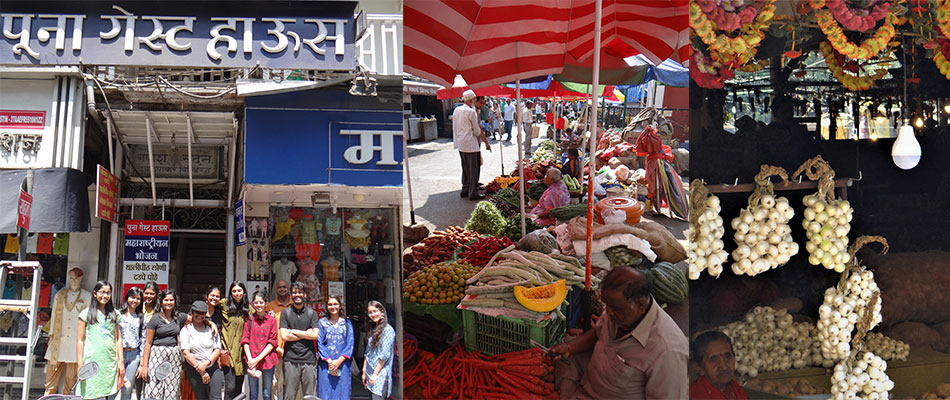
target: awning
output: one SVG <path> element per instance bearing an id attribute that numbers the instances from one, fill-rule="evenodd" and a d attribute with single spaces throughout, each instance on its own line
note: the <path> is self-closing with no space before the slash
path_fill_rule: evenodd
<path id="1" fill-rule="evenodd" d="M 403 80 L 404 94 L 428 96 L 436 96 L 438 91 L 443 87 L 436 84 L 420 82 L 408 80 Z"/>
<path id="2" fill-rule="evenodd" d="M 46 168 L 34 170 L 33 187 L 33 204 L 31 213 L 30 232 L 59 233 L 91 231 L 91 225 L 88 187 L 91 183 L 81 171 L 69 168 Z M 27 170 L 2 170 L 0 174 L 0 233 L 16 233 L 17 208 L 20 186 L 27 173 Z"/>

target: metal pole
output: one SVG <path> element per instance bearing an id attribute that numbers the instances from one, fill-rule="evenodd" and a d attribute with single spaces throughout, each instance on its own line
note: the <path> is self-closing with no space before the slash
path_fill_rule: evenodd
<path id="1" fill-rule="evenodd" d="M 156 134 L 153 129 L 149 113 L 147 111 L 145 116 L 146 120 L 146 130 L 147 145 L 149 156 L 149 160 L 150 180 L 152 192 L 152 205 L 157 206 L 156 199 L 157 199 L 155 178 L 154 165 L 154 159 L 152 141 L 152 135 Z"/>
<path id="2" fill-rule="evenodd" d="M 118 266 L 119 260 L 119 235 L 120 219 L 118 212 L 121 208 L 121 204 L 117 204 L 116 209 L 117 213 L 116 217 L 116 222 L 110 224 L 109 250 L 108 257 L 108 275 L 115 283 L 116 287 L 121 287 L 122 284 L 120 270 Z M 117 192 L 121 198 L 122 167 L 124 159 L 124 150 L 122 146 L 117 146 L 115 155 L 116 163 L 119 167 L 113 171 L 116 177 Z"/>
<path id="3" fill-rule="evenodd" d="M 409 203 L 410 213 L 410 219 L 411 225 L 415 225 L 416 223 L 414 211 L 414 204 L 412 194 L 410 168 L 408 150 L 407 143 L 409 134 L 406 130 L 403 135 L 403 148 L 404 152 L 403 157 L 403 162 L 405 166 L 406 176 L 406 185 L 408 192 Z"/>
<path id="4" fill-rule="evenodd" d="M 597 114 L 597 98 L 592 98 L 592 108 L 591 117 L 593 120 L 591 124 L 592 130 L 591 139 L 589 145 L 590 152 L 588 163 L 588 175 L 587 224 L 585 262 L 585 291 L 591 291 L 591 260 L 593 217 L 593 188 L 595 169 L 595 160 L 597 128 L 596 120 Z M 602 0 L 595 0 L 595 20 L 594 39 L 593 74 L 592 87 L 596 88 L 599 82 L 599 78 L 602 14 Z"/>
<path id="5" fill-rule="evenodd" d="M 521 226 L 521 230 L 522 238 L 526 233 L 525 210 L 525 197 L 524 188 L 526 181 L 524 175 L 524 157 L 522 145 L 522 136 L 524 132 L 522 117 L 521 91 L 520 79 L 516 81 L 516 101 L 517 105 L 516 110 L 516 121 L 518 128 L 517 144 L 518 152 L 518 156 L 519 182 L 517 183 L 519 187 L 520 208 Z"/>
<path id="6" fill-rule="evenodd" d="M 188 152 L 188 169 L 189 191 L 189 195 L 190 205 L 193 206 L 194 204 L 193 176 L 193 169 L 192 146 L 194 132 L 192 122 L 190 117 L 190 113 L 186 114 L 188 134 L 187 142 L 188 146 L 187 148 Z"/>

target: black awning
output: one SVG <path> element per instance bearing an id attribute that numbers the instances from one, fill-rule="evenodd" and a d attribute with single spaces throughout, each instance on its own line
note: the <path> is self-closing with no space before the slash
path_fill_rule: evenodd
<path id="1" fill-rule="evenodd" d="M 59 233 L 91 231 L 90 209 L 88 188 L 90 184 L 86 176 L 79 170 L 68 168 L 45 168 L 34 170 L 33 189 L 33 204 L 31 213 L 30 232 Z M 26 170 L 2 170 L 0 174 L 0 233 L 17 233 L 16 219 L 20 185 L 27 174 Z"/>

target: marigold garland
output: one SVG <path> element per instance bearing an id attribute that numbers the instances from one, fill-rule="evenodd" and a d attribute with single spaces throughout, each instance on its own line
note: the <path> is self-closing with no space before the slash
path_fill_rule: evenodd
<path id="1" fill-rule="evenodd" d="M 753 22 L 765 0 L 753 0 L 750 4 L 743 6 L 744 0 L 733 1 L 731 0 L 695 0 L 694 2 L 702 9 L 708 19 L 716 25 L 718 29 L 727 32 L 732 32 L 738 29 L 742 26 Z"/>
<path id="2" fill-rule="evenodd" d="M 851 10 L 844 0 L 821 0 L 811 2 L 812 8 L 816 10 L 825 7 L 829 10 L 838 22 L 848 30 L 863 32 L 871 29 L 883 18 L 887 15 L 891 6 L 891 2 L 885 2 L 875 5 L 868 14 L 863 16 Z"/>
<path id="3" fill-rule="evenodd" d="M 946 54 L 950 54 L 950 40 L 940 38 L 942 39 L 938 39 L 938 45 L 934 54 L 934 61 L 941 74 L 950 79 L 950 63 Z"/>
<path id="4" fill-rule="evenodd" d="M 816 11 L 815 15 L 819 26 L 828 38 L 828 42 L 839 52 L 849 58 L 865 60 L 871 59 L 887 46 L 890 41 L 896 34 L 896 30 L 893 26 L 901 22 L 892 8 L 887 13 L 884 24 L 876 30 L 873 36 L 864 40 L 861 45 L 850 42 L 830 11 L 822 9 Z"/>
<path id="5" fill-rule="evenodd" d="M 720 64 L 741 66 L 749 62 L 755 54 L 757 47 L 765 37 L 765 33 L 775 12 L 774 0 L 766 0 L 758 14 L 753 22 L 742 27 L 738 36 L 734 37 L 717 33 L 717 27 L 714 22 L 710 21 L 696 2 L 690 2 L 690 25 L 696 35 L 708 46 L 711 58 Z"/>
<path id="6" fill-rule="evenodd" d="M 950 37 L 950 1 L 946 0 L 936 0 L 937 6 L 932 10 L 934 14 L 938 29 L 944 35 Z"/>
<path id="7" fill-rule="evenodd" d="M 689 69 L 691 78 L 701 87 L 709 89 L 720 89 L 724 87 L 725 80 L 730 79 L 734 77 L 734 72 L 728 68 L 706 56 L 699 51 L 695 51 L 692 56 L 691 65 Z"/>
<path id="8" fill-rule="evenodd" d="M 861 91 L 866 90 L 872 87 L 876 81 L 886 76 L 888 72 L 886 68 L 882 67 L 877 69 L 874 74 L 870 75 L 856 76 L 846 72 L 844 67 L 839 63 L 838 58 L 840 54 L 835 51 L 830 43 L 826 41 L 819 44 L 827 66 L 835 78 L 847 89 L 853 91 Z"/>

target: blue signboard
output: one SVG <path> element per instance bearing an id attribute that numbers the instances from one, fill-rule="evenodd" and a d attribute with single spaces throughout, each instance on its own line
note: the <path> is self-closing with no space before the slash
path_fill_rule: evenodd
<path id="1" fill-rule="evenodd" d="M 237 247 L 242 246 L 246 243 L 245 224 L 244 196 L 244 195 L 242 190 L 242 193 L 235 205 L 235 244 Z"/>
<path id="2" fill-rule="evenodd" d="M 306 91 L 248 98 L 246 102 L 246 120 L 245 181 L 254 184 L 336 184 L 354 186 L 402 186 L 403 134 L 401 103 L 397 100 L 384 102 L 377 98 L 352 96 L 344 90 L 311 90 Z"/>
<path id="3" fill-rule="evenodd" d="M 100 2 L 73 2 L 52 10 L 44 10 L 39 2 L 26 3 L 5 1 L 1 17 L 3 29 L 0 45 L 0 64 L 53 65 L 146 65 L 204 67 L 252 67 L 258 65 L 265 67 L 334 70 L 353 70 L 355 62 L 353 5 L 342 2 L 334 7 L 299 6 L 291 16 L 286 10 L 258 9 L 251 11 L 233 7 L 199 8 L 193 5 L 148 4 L 144 2 L 105 6 Z"/>

